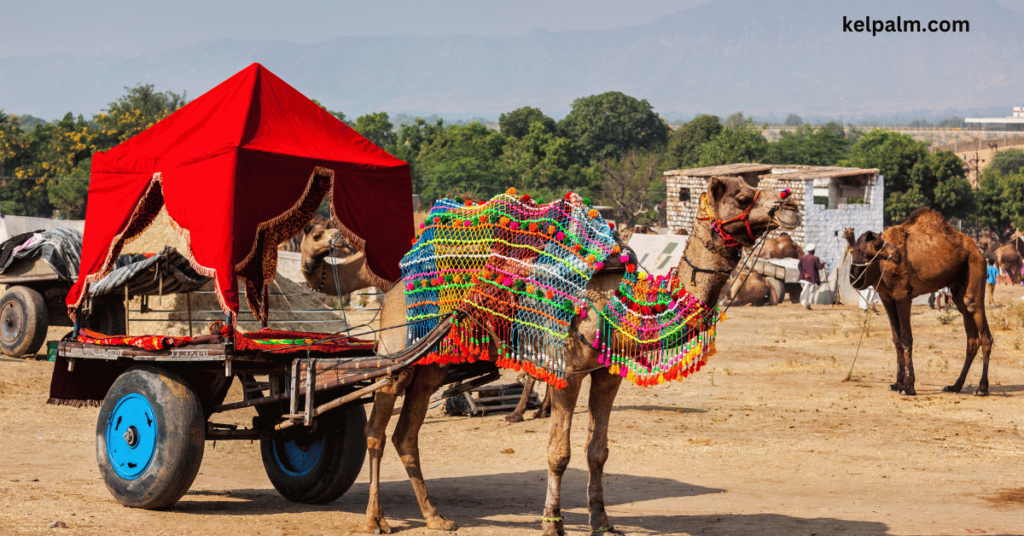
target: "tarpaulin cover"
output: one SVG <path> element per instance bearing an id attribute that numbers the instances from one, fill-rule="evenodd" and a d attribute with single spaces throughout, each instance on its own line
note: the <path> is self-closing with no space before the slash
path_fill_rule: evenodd
<path id="1" fill-rule="evenodd" d="M 163 205 L 190 247 L 190 262 L 199 273 L 215 279 L 217 295 L 225 312 L 238 312 L 239 298 L 236 276 L 246 281 L 247 301 L 257 318 L 266 318 L 266 284 L 276 273 L 276 245 L 299 232 L 313 215 L 324 195 L 330 195 L 332 217 L 346 237 L 366 255 L 368 267 L 378 285 L 387 288 L 401 276 L 398 264 L 413 236 L 410 166 L 380 149 L 259 64 L 253 64 L 145 131 L 109 151 L 93 156 L 80 278 L 66 298 L 72 316 L 83 299 L 85 287 L 111 269 L 123 244 L 142 233 Z"/>

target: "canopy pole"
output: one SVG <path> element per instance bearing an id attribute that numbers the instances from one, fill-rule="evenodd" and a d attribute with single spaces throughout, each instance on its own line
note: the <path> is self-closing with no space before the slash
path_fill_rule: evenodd
<path id="1" fill-rule="evenodd" d="M 125 334 L 126 336 L 130 335 L 129 312 L 130 299 L 128 286 L 126 282 L 124 287 L 125 291 Z"/>
<path id="2" fill-rule="evenodd" d="M 188 323 L 189 337 L 192 338 L 193 336 L 193 326 L 192 313 L 191 298 L 191 292 L 186 292 L 187 317 Z"/>

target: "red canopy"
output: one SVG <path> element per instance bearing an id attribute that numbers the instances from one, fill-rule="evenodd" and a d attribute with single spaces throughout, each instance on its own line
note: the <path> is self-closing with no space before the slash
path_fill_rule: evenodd
<path id="1" fill-rule="evenodd" d="M 253 64 L 142 133 L 104 153 L 96 153 L 93 158 L 80 276 L 66 299 L 71 315 L 75 315 L 89 284 L 109 272 L 124 243 L 142 233 L 165 203 L 170 217 L 190 246 L 190 260 L 197 271 L 215 279 L 218 298 L 225 312 L 239 312 L 236 276 L 246 280 L 247 300 L 256 317 L 266 319 L 266 283 L 276 275 L 277 245 L 302 229 L 329 193 L 332 219 L 355 246 L 366 253 L 368 268 L 384 289 L 402 276 L 398 264 L 414 235 L 409 165 L 377 147 L 259 64 Z"/>

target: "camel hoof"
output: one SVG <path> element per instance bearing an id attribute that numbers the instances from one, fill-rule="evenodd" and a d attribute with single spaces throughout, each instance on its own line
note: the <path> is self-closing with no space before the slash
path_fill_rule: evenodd
<path id="1" fill-rule="evenodd" d="M 446 519 L 441 516 L 437 516 L 426 520 L 427 527 L 434 530 L 449 531 L 455 531 L 459 526 L 454 522 Z"/>
<path id="2" fill-rule="evenodd" d="M 987 388 L 981 389 L 983 388 L 979 388 L 975 393 L 975 396 L 980 396 L 978 397 L 985 396 L 989 396 L 989 392 Z"/>
<path id="3" fill-rule="evenodd" d="M 545 528 L 543 532 L 543 536 L 565 536 L 565 532 L 560 524 L 551 523 L 547 523 Z"/>
<path id="4" fill-rule="evenodd" d="M 534 414 L 534 419 L 543 418 L 550 418 L 550 411 L 547 411 L 539 410 Z"/>
<path id="5" fill-rule="evenodd" d="M 906 388 L 899 391 L 901 395 L 914 396 L 916 396 L 916 390 L 913 388 Z"/>
<path id="6" fill-rule="evenodd" d="M 368 520 L 365 526 L 365 532 L 376 534 L 391 534 L 392 530 L 386 521 L 382 518 Z"/>
<path id="7" fill-rule="evenodd" d="M 895 384 L 890 384 L 889 389 L 892 391 L 898 391 L 900 390 L 898 384 L 894 383 Z"/>
<path id="8" fill-rule="evenodd" d="M 522 414 L 513 413 L 505 417 L 505 421 L 512 423 L 522 422 L 524 419 Z"/>
<path id="9" fill-rule="evenodd" d="M 950 385 L 943 388 L 943 392 L 958 393 L 961 391 L 962 387 L 959 387 L 955 385 Z"/>

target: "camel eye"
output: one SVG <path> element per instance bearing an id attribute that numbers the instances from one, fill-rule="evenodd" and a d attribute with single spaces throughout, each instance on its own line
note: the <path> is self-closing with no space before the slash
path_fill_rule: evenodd
<path id="1" fill-rule="evenodd" d="M 319 240 L 323 235 L 323 233 L 321 232 L 316 232 L 318 233 L 314 234 L 314 240 Z"/>

